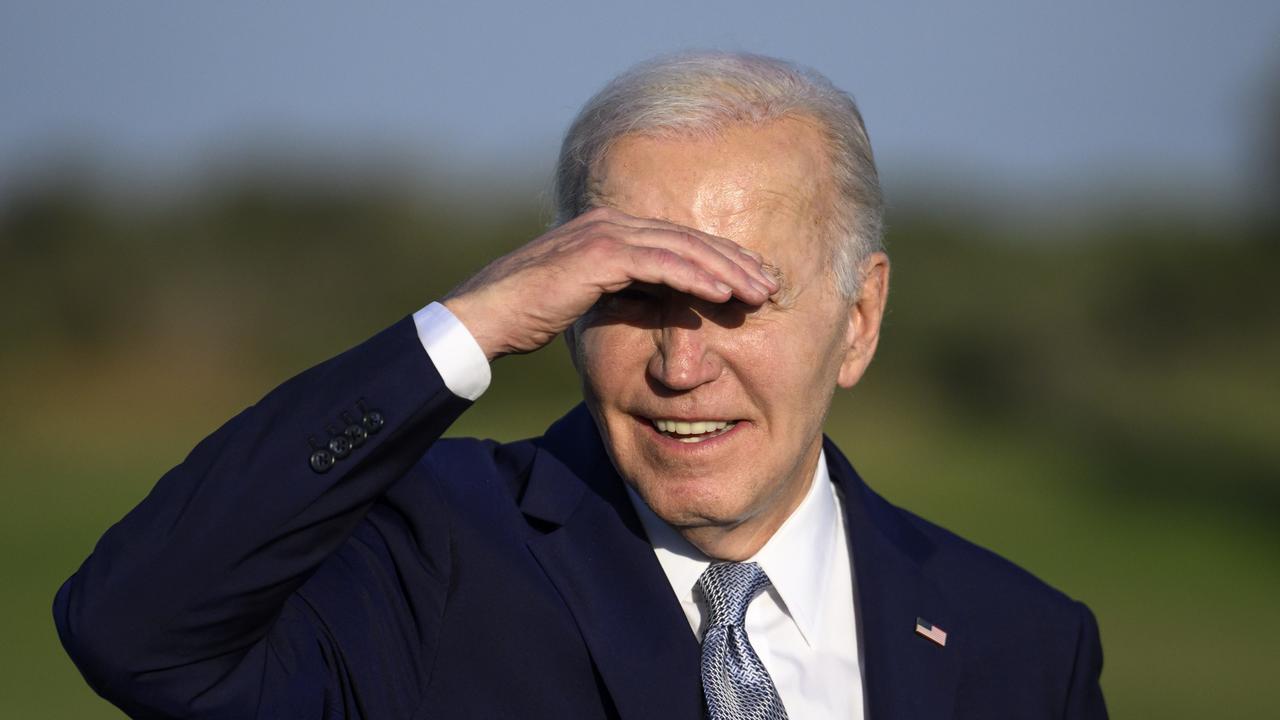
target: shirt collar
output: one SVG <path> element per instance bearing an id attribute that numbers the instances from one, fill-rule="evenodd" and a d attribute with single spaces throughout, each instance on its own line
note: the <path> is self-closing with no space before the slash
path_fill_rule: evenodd
<path id="1" fill-rule="evenodd" d="M 834 558 L 835 543 L 844 540 L 837 537 L 839 512 L 825 457 L 822 450 L 809 488 L 802 502 L 751 560 L 760 564 L 808 645 L 813 645 L 823 608 L 830 565 Z M 680 601 L 686 603 L 694 602 L 696 582 L 712 561 L 655 514 L 628 485 L 628 494 L 646 531 L 658 559 Z"/>

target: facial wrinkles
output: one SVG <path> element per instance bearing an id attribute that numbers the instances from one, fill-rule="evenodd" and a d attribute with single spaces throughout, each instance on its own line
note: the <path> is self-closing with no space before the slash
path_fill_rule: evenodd
<path id="1" fill-rule="evenodd" d="M 825 264 L 828 259 L 827 243 L 821 239 L 819 223 L 811 219 L 818 215 L 818 190 L 816 184 L 781 190 L 758 183 L 749 188 L 738 185 L 709 187 L 695 205 L 696 214 L 711 231 L 728 238 L 755 238 L 754 248 L 766 257 L 766 270 L 783 282 L 783 287 L 771 298 L 773 306 L 792 307 L 799 295 L 815 281 L 820 282 L 829 271 Z"/>
<path id="2" fill-rule="evenodd" d="M 780 386 L 790 381 L 784 364 L 772 361 L 783 353 L 809 354 L 808 347 L 783 347 L 774 327 L 790 309 L 769 305 L 744 315 L 739 325 L 727 326 L 717 315 L 718 308 L 699 300 L 689 299 L 690 303 L 679 311 L 690 315 L 681 321 L 685 328 L 677 331 L 697 333 L 695 338 L 680 338 L 679 342 L 694 343 L 695 347 L 672 348 L 670 337 L 660 339 L 668 352 L 694 352 L 700 361 L 717 363 L 720 367 L 715 379 L 664 399 L 664 406 L 674 408 L 683 416 L 706 416 L 710 419 L 749 419 L 757 424 L 768 425 L 777 414 L 770 411 L 775 400 L 782 399 L 747 390 L 762 383 Z M 694 323 L 687 323 L 688 317 L 696 318 Z M 669 328 L 658 332 L 673 332 Z"/>
<path id="3" fill-rule="evenodd" d="M 734 301 L 722 304 L 696 299 L 662 286 L 632 286 L 633 290 L 662 297 L 655 305 L 631 297 L 601 304 L 600 311 L 580 324 L 578 360 L 588 404 L 604 437 L 607 451 L 624 478 L 666 522 L 691 530 L 686 537 L 714 557 L 738 554 L 732 545 L 772 531 L 802 493 L 821 441 L 821 428 L 843 354 L 848 305 L 841 301 L 830 270 L 831 253 L 822 230 L 824 157 L 805 126 L 797 124 L 728 135 L 713 142 L 659 142 L 636 136 L 621 141 L 599 167 L 597 201 L 639 218 L 653 217 L 721 236 L 762 254 L 783 287 L 758 309 Z M 673 346 L 664 344 L 661 328 L 675 333 L 676 348 L 715 362 L 715 371 L 670 389 L 645 365 Z M 653 422 L 676 421 L 735 422 L 736 434 L 719 445 L 665 441 Z M 722 532 L 749 524 L 727 546 Z"/>
<path id="4" fill-rule="evenodd" d="M 756 391 L 764 385 L 785 386 L 795 384 L 795 363 L 772 361 L 783 354 L 819 355 L 829 344 L 825 336 L 833 332 L 832 318 L 817 318 L 828 308 L 821 295 L 831 256 L 820 236 L 822 158 L 794 152 L 788 156 L 804 160 L 781 175 L 762 144 L 736 145 L 733 158 L 697 143 L 673 153 L 662 145 L 646 146 L 646 138 L 632 138 L 636 144 L 623 153 L 624 139 L 609 160 L 601 164 L 599 182 L 593 184 L 599 202 L 639 217 L 657 217 L 734 240 L 763 254 L 783 286 L 764 306 L 746 313 L 741 326 L 730 329 L 718 326 L 719 310 L 697 301 L 691 303 L 706 343 L 727 365 L 717 380 L 681 394 L 678 406 L 693 414 L 705 407 L 723 411 L 730 400 L 759 407 L 744 410 L 768 420 L 768 405 L 789 399 Z M 618 335 L 612 333 L 593 351 L 619 357 Z M 781 139 L 775 134 L 764 144 L 790 150 L 798 130 Z M 640 403 L 651 400 L 642 384 L 621 389 Z M 805 357 L 799 367 L 815 368 L 827 364 L 817 357 Z M 675 398 L 666 398 L 663 407 L 672 409 Z M 636 177 L 656 178 L 654 182 L 638 183 Z M 628 347 L 641 341 L 634 337 L 624 341 Z M 816 341 L 817 348 L 800 340 Z M 792 329 L 782 331 L 782 321 Z"/>

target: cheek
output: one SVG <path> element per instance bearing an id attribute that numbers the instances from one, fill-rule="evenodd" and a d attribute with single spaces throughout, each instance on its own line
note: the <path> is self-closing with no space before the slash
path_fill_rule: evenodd
<path id="1" fill-rule="evenodd" d="M 627 383 L 643 377 L 643 369 L 648 361 L 651 349 L 644 331 L 620 325 L 590 326 L 579 333 L 576 345 L 577 361 L 585 385 L 594 391 L 597 396 L 606 398 L 616 396 L 616 391 Z"/>
<path id="2" fill-rule="evenodd" d="M 791 328 L 792 332 L 763 334 L 754 340 L 752 347 L 743 349 L 736 367 L 745 384 L 752 388 L 776 420 L 787 425 L 809 425 L 807 421 L 796 423 L 791 421 L 821 413 L 835 387 L 840 364 L 837 349 L 829 340 L 830 328 L 814 325 Z"/>

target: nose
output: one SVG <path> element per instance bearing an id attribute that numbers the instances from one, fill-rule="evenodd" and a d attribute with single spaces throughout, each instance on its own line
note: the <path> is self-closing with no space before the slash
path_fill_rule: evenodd
<path id="1" fill-rule="evenodd" d="M 671 318 L 656 330 L 656 348 L 647 368 L 650 376 L 659 383 L 673 390 L 687 391 L 712 381 L 719 377 L 723 370 L 722 360 L 712 346 L 708 330 L 708 323 L 693 313 L 688 313 L 690 322 L 673 322 Z"/>

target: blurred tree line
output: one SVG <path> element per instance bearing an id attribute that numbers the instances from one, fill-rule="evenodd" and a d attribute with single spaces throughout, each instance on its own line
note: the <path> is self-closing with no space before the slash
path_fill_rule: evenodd
<path id="1" fill-rule="evenodd" d="M 978 215 L 941 214 L 907 204 L 891 212 L 888 243 L 894 264 L 893 290 L 885 334 L 873 373 L 875 384 L 928 396 L 933 410 L 957 421 L 1033 426 L 1086 452 L 1110 457 L 1113 475 L 1090 479 L 1122 492 L 1229 505 L 1233 511 L 1273 518 L 1280 507 L 1280 380 L 1280 295 L 1275 290 L 1280 251 L 1275 214 L 1207 218 L 1170 206 L 1158 212 L 1100 214 L 1062 227 L 1006 227 Z M 58 183 L 19 193 L 0 211 L 1 277 L 7 300 L 0 307 L 6 385 L 11 396 L 36 386 L 21 379 L 40 368 L 64 370 L 68 358 L 89 375 L 74 382 L 132 385 L 136 372 L 195 356 L 222 381 L 260 390 L 358 340 L 443 293 L 487 261 L 541 232 L 547 216 L 535 203 L 503 196 L 485 203 L 364 177 L 356 182 L 300 175 L 231 178 L 192 195 L 163 202 L 109 200 L 87 183 Z M 557 351 L 508 362 L 527 402 L 571 395 L 575 384 Z"/>

